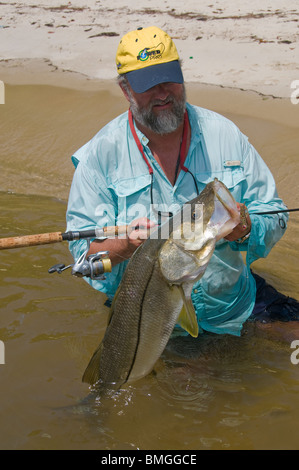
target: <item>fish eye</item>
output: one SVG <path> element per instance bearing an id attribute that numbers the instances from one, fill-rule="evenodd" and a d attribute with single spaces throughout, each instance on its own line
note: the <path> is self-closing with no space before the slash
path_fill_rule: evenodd
<path id="1" fill-rule="evenodd" d="M 203 214 L 203 204 L 199 203 L 201 204 L 196 204 L 194 208 L 191 211 L 191 219 L 194 221 L 199 219 L 202 218 Z"/>

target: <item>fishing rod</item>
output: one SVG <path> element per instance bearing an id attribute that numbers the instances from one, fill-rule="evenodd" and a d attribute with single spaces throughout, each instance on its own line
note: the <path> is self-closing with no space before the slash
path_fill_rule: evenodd
<path id="1" fill-rule="evenodd" d="M 295 208 L 293 209 L 277 210 L 273 211 L 261 212 L 254 212 L 250 213 L 249 211 L 249 215 L 266 215 L 275 214 L 291 212 L 299 211 L 299 208 Z"/>
<path id="2" fill-rule="evenodd" d="M 94 254 L 89 255 L 90 243 L 92 238 L 106 238 L 118 236 L 123 234 L 127 234 L 141 227 L 139 226 L 121 225 L 123 226 L 111 226 L 80 231 L 54 232 L 38 234 L 4 238 L 0 239 L 0 250 L 17 248 L 49 244 L 65 241 L 71 241 L 83 239 L 87 239 L 87 248 L 75 263 L 67 266 L 61 263 L 53 265 L 48 271 L 50 274 L 56 272 L 60 274 L 68 268 L 72 268 L 71 274 L 77 277 L 88 277 L 92 279 L 101 280 L 105 279 L 104 274 L 112 271 L 112 266 L 108 251 L 100 251 Z M 299 208 L 291 209 L 251 213 L 259 215 L 277 214 L 285 212 L 290 212 L 299 211 Z"/>
<path id="3" fill-rule="evenodd" d="M 81 231 L 54 232 L 5 238 L 0 239 L 0 250 L 17 248 L 55 243 L 65 241 L 71 241 L 83 239 L 99 238 L 103 237 L 107 238 L 129 233 L 134 230 L 142 227 L 133 227 L 129 225 L 123 225 L 119 226 L 111 226 Z M 282 213 L 299 211 L 299 207 L 298 208 L 290 209 L 250 213 L 257 215 L 270 215 Z"/>
<path id="4" fill-rule="evenodd" d="M 65 269 L 72 268 L 71 274 L 79 278 L 86 277 L 96 280 L 101 280 L 105 279 L 104 274 L 112 271 L 112 264 L 107 251 L 100 251 L 94 254 L 89 255 L 90 243 L 91 238 L 109 237 L 126 233 L 136 228 L 125 225 L 123 226 L 116 226 L 100 228 L 82 231 L 54 232 L 23 236 L 6 238 L 0 239 L 0 250 L 48 244 L 66 241 L 70 241 L 83 239 L 87 239 L 87 248 L 75 263 L 66 266 L 62 263 L 56 264 L 49 269 L 48 272 L 61 274 Z"/>
<path id="5" fill-rule="evenodd" d="M 50 244 L 65 241 L 71 241 L 85 239 L 107 237 L 112 237 L 128 233 L 136 228 L 128 225 L 124 225 L 122 226 L 111 226 L 81 231 L 69 231 L 64 233 L 60 232 L 54 232 L 30 235 L 12 237 L 0 239 L 0 250 L 32 246 Z"/>

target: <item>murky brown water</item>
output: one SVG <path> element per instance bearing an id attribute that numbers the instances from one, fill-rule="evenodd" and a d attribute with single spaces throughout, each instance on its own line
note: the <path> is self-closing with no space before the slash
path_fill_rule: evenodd
<path id="1" fill-rule="evenodd" d="M 81 383 L 81 377 L 91 355 L 104 333 L 108 311 L 103 305 L 105 298 L 82 281 L 71 276 L 70 272 L 48 275 L 48 268 L 57 262 L 72 263 L 66 243 L 4 251 L 0 252 L 0 339 L 5 345 L 5 365 L 0 365 L 0 449 L 7 449 L 238 449 L 298 449 L 299 387 L 299 365 L 292 365 L 290 344 L 279 343 L 250 331 L 242 338 L 219 338 L 212 346 L 206 345 L 204 355 L 196 359 L 186 359 L 167 353 L 157 365 L 156 375 L 151 375 L 123 390 L 120 395 L 80 406 L 74 406 L 89 393 L 87 386 Z M 36 86 L 6 87 L 6 104 L 0 107 L 0 203 L 1 237 L 64 230 L 67 195 L 73 172 L 69 157 L 73 151 L 86 141 L 109 119 L 126 108 L 118 92 L 68 90 L 60 88 Z M 299 206 L 298 174 L 299 165 L 297 152 L 299 141 L 298 124 L 288 121 L 279 106 L 274 117 L 265 118 L 262 112 L 270 106 L 267 100 L 252 96 L 247 107 L 242 105 L 243 95 L 237 94 L 233 109 L 228 92 L 221 90 L 208 94 L 191 89 L 192 101 L 229 114 L 258 148 L 275 175 L 280 193 L 289 207 Z M 284 293 L 299 298 L 298 280 L 299 216 L 293 214 L 286 235 L 267 258 L 255 264 L 255 268 Z"/>

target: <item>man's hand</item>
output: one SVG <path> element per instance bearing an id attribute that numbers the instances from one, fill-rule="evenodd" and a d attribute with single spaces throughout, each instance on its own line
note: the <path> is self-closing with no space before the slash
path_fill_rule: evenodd
<path id="1" fill-rule="evenodd" d="M 240 217 L 241 219 L 239 224 L 234 228 L 232 232 L 225 237 L 226 240 L 231 241 L 235 241 L 243 237 L 248 234 L 251 230 L 251 221 L 247 208 L 245 204 L 239 203 L 237 203 L 239 211 L 240 211 Z"/>
<path id="2" fill-rule="evenodd" d="M 108 251 L 112 264 L 115 265 L 130 258 L 134 252 L 149 236 L 149 229 L 155 226 L 155 224 L 145 217 L 143 218 L 136 219 L 130 223 L 126 234 L 120 235 L 119 237 L 109 238 L 102 240 L 95 240 L 91 243 L 89 253 L 87 254 L 92 254 L 101 251 Z"/>
<path id="3" fill-rule="evenodd" d="M 128 242 L 137 248 L 140 245 L 148 238 L 149 234 L 149 230 L 154 227 L 155 227 L 156 224 L 145 217 L 137 219 L 136 219 L 130 223 L 128 230 Z"/>

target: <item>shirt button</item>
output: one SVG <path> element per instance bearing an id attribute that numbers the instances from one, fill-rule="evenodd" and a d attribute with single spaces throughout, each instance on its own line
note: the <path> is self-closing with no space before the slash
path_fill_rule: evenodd
<path id="1" fill-rule="evenodd" d="M 194 289 L 194 293 L 197 294 L 198 293 L 198 289 Z"/>

